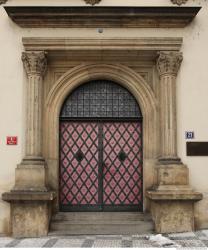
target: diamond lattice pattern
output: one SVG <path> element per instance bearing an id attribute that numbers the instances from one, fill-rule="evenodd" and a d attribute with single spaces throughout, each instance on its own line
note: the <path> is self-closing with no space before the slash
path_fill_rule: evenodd
<path id="1" fill-rule="evenodd" d="M 142 206 L 142 127 L 141 123 L 137 122 L 115 122 L 113 123 L 105 123 L 103 129 L 103 159 L 104 163 L 103 176 L 103 203 L 106 205 L 138 205 Z M 121 161 L 118 156 L 120 152 L 124 152 L 127 156 L 124 161 Z"/>
<path id="2" fill-rule="evenodd" d="M 60 127 L 60 133 L 61 137 L 60 142 L 61 146 L 60 157 L 60 203 L 63 205 L 96 205 L 98 202 L 98 127 L 97 123 L 87 122 L 61 122 Z M 82 157 L 76 157 L 81 154 Z"/>

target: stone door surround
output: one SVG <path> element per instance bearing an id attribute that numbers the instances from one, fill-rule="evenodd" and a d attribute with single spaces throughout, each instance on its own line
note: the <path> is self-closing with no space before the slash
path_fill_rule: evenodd
<path id="1" fill-rule="evenodd" d="M 194 229 L 193 210 L 194 201 L 202 199 L 201 193 L 193 192 L 189 185 L 188 168 L 182 164 L 177 155 L 176 98 L 176 78 L 183 58 L 180 50 L 182 43 L 182 38 L 106 38 L 102 39 L 94 38 L 23 38 L 23 43 L 25 50 L 22 55 L 23 64 L 28 78 L 26 99 L 27 107 L 26 115 L 25 156 L 21 163 L 16 167 L 15 186 L 11 192 L 3 194 L 3 199 L 11 203 L 12 234 L 17 237 L 27 237 L 42 236 L 47 234 L 50 221 L 51 208 L 54 212 L 58 211 L 58 202 L 59 160 L 59 115 L 61 107 L 66 97 L 78 86 L 88 81 L 102 79 L 114 81 L 128 89 L 134 96 L 140 105 L 143 117 L 144 185 L 144 193 L 146 197 L 144 203 L 144 211 L 150 210 L 154 219 L 157 232 L 180 232 Z M 57 63 L 60 56 L 74 51 L 78 55 L 82 56 L 82 52 L 95 55 L 102 52 L 102 61 L 81 62 L 64 73 L 53 85 L 45 98 L 43 100 L 43 92 L 45 81 L 44 77 L 48 66 L 50 75 L 50 61 L 52 57 Z M 157 71 L 159 95 L 155 94 L 151 87 L 141 75 L 129 67 L 131 60 L 129 51 L 139 60 L 143 58 L 152 62 Z M 107 51 L 117 56 L 118 62 L 111 62 L 107 60 Z M 180 211 L 181 217 L 175 218 L 176 211 Z M 125 65 L 119 61 L 120 57 L 125 58 Z M 175 222 L 168 224 L 167 220 Z"/>

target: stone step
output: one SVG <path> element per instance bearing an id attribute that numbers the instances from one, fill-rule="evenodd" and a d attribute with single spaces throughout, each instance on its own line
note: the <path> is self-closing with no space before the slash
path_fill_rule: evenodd
<path id="1" fill-rule="evenodd" d="M 95 212 L 73 212 L 71 213 L 59 213 L 53 216 L 50 227 L 50 231 L 49 235 L 90 235 L 94 234 L 98 235 L 107 234 L 127 234 L 125 235 L 134 234 L 144 234 L 153 232 L 154 228 L 153 223 L 149 214 L 145 214 L 136 212 Z"/>
<path id="2" fill-rule="evenodd" d="M 150 214 L 138 212 L 60 212 L 53 216 L 53 220 L 60 221 L 58 220 L 63 221 L 69 220 L 72 221 L 76 220 L 77 222 L 78 220 L 81 221 L 85 220 L 87 221 L 110 220 L 110 221 L 115 220 L 115 221 L 122 220 L 132 221 L 139 220 L 151 220 L 151 218 Z"/>

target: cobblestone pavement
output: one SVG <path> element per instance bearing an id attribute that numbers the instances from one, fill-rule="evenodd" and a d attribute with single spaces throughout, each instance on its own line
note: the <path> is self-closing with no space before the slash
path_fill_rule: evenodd
<path id="1" fill-rule="evenodd" d="M 109 248 L 113 247 L 122 248 L 129 248 L 133 247 L 137 248 L 160 247 L 156 244 L 146 239 L 146 235 L 133 235 L 129 236 L 119 235 L 97 235 L 95 236 L 51 236 L 40 238 L 19 239 L 15 239 L 8 237 L 0 237 L 0 247 L 13 247 L 20 248 L 25 247 L 54 248 L 69 247 L 74 248 L 78 247 L 81 248 L 100 248 L 105 247 Z M 164 235 L 175 242 L 175 243 L 183 248 L 201 248 L 208 249 L 208 230 L 202 230 L 202 231 Z"/>

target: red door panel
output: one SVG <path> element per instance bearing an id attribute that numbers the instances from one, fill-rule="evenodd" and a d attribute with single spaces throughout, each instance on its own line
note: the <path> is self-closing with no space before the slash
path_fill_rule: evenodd
<path id="1" fill-rule="evenodd" d="M 141 123 L 137 122 L 111 122 L 103 124 L 103 205 L 107 207 L 113 206 L 117 206 L 121 208 L 125 208 L 125 206 L 132 207 L 135 205 L 142 209 L 142 128 Z"/>
<path id="2" fill-rule="evenodd" d="M 62 210 L 70 210 L 70 209 L 82 206 L 93 206 L 98 204 L 98 187 L 99 189 L 98 177 L 98 127 L 97 123 L 87 122 L 61 122 L 60 127 L 60 132 L 61 136 L 60 141 L 60 149 L 61 147 L 60 156 L 60 203 Z"/>

